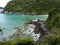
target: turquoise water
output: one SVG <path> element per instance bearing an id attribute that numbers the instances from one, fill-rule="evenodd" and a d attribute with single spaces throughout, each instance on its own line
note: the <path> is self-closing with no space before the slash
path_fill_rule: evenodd
<path id="1" fill-rule="evenodd" d="M 44 15 L 40 15 L 36 16 L 35 14 L 35 16 L 29 15 L 22 15 L 24 14 L 19 15 L 9 14 L 0 14 L 0 28 L 2 28 L 3 30 L 3 36 L 0 34 L 0 40 L 2 36 L 3 38 L 10 36 L 8 35 L 11 35 L 17 31 L 13 28 L 18 27 L 20 27 L 24 25 L 25 22 L 26 24 L 26 21 L 36 19 L 40 19 L 44 21 L 46 20 L 48 16 Z M 4 27 L 5 29 L 3 29 Z"/>

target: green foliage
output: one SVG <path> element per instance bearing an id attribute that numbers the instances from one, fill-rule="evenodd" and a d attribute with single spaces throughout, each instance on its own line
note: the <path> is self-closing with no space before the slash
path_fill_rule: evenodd
<path id="1" fill-rule="evenodd" d="M 42 38 L 40 43 L 37 45 L 60 45 L 60 33 L 59 35 L 51 34 Z"/>
<path id="2" fill-rule="evenodd" d="M 25 13 L 35 14 L 39 14 L 37 15 L 44 14 L 48 14 L 54 9 L 60 9 L 60 4 L 59 6 L 60 2 L 59 0 L 14 0 L 16 1 L 12 0 L 14 1 L 10 1 L 5 8 L 5 11 L 14 12 L 18 12 L 27 14 Z"/>
<path id="3" fill-rule="evenodd" d="M 60 26 L 60 10 L 55 10 L 57 9 L 54 10 L 50 13 L 48 18 L 46 22 L 46 25 L 49 31 L 50 30 L 55 28 L 59 28 Z"/>
<path id="4" fill-rule="evenodd" d="M 0 45 L 33 45 L 33 41 L 32 38 L 27 38 L 27 37 L 23 39 L 17 39 L 8 41 L 2 42 L 0 42 Z"/>
<path id="5" fill-rule="evenodd" d="M 30 38 L 18 39 L 8 41 L 4 42 L 0 42 L 0 45 L 60 45 L 60 33 L 59 35 L 53 34 L 52 34 L 42 37 L 40 42 L 36 44 L 37 43 L 33 43 L 33 42 Z"/>
<path id="6" fill-rule="evenodd" d="M 43 45 L 43 43 L 48 43 L 45 45 L 60 45 L 60 9 L 53 9 L 49 14 L 49 16 L 46 22 L 47 23 L 45 23 L 47 28 L 50 33 L 48 36 L 42 38 L 42 42 L 43 42 L 42 45 Z"/>

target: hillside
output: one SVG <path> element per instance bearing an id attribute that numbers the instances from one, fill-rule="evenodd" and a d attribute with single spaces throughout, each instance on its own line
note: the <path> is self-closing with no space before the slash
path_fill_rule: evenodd
<path id="1" fill-rule="evenodd" d="M 57 28 L 60 28 L 60 10 L 55 9 L 54 11 L 53 9 L 53 11 L 49 13 L 49 16 L 47 20 L 47 23 L 46 23 L 49 30 Z"/>
<path id="2" fill-rule="evenodd" d="M 15 13 L 18 12 L 26 14 L 39 14 L 37 15 L 42 14 L 48 14 L 53 10 L 55 9 L 59 9 L 60 11 L 60 1 L 58 0 L 14 0 L 16 1 L 12 0 L 14 1 L 10 1 L 5 8 L 5 11 L 12 12 L 14 13 L 15 11 Z"/>
<path id="3" fill-rule="evenodd" d="M 45 24 L 46 24 L 47 29 L 49 33 L 47 33 L 49 34 L 44 36 L 46 37 L 44 37 L 39 41 L 41 41 L 39 45 L 60 45 L 60 14 L 59 10 L 55 10 L 57 11 L 50 12 L 49 16 Z"/>

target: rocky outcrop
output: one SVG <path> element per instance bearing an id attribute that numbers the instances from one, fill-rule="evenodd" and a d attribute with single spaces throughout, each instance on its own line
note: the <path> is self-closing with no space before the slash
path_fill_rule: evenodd
<path id="1" fill-rule="evenodd" d="M 36 34 L 40 34 L 40 37 L 38 38 L 40 38 L 46 34 L 47 34 L 47 30 L 43 21 L 37 20 L 34 21 L 34 20 L 31 21 L 27 24 L 32 24 L 36 26 L 34 30 L 35 35 Z"/>
<path id="2" fill-rule="evenodd" d="M 41 38 L 45 35 L 47 34 L 47 30 L 46 29 L 43 21 L 37 20 L 31 20 L 33 21 L 29 21 L 24 27 L 20 29 L 21 28 L 13 28 L 17 30 L 18 31 L 11 36 L 10 35 L 10 39 L 14 39 L 19 38 L 29 37 L 29 36 L 33 38 L 34 41 L 39 41 L 40 39 Z"/>

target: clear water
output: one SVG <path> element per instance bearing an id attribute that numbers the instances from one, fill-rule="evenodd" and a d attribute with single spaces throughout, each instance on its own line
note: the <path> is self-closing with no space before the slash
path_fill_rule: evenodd
<path id="1" fill-rule="evenodd" d="M 19 15 L 9 14 L 0 14 L 0 28 L 2 28 L 3 30 L 3 34 L 2 36 L 0 32 L 0 39 L 1 41 L 2 37 L 4 38 L 9 36 L 16 32 L 17 31 L 13 28 L 18 27 L 20 27 L 24 25 L 24 23 L 27 23 L 25 22 L 29 20 L 40 19 L 44 21 L 46 20 L 48 16 L 46 15 L 40 15 L 36 16 L 35 14 L 35 16 L 29 15 L 22 15 L 24 14 Z M 4 27 L 5 29 L 3 29 Z"/>

